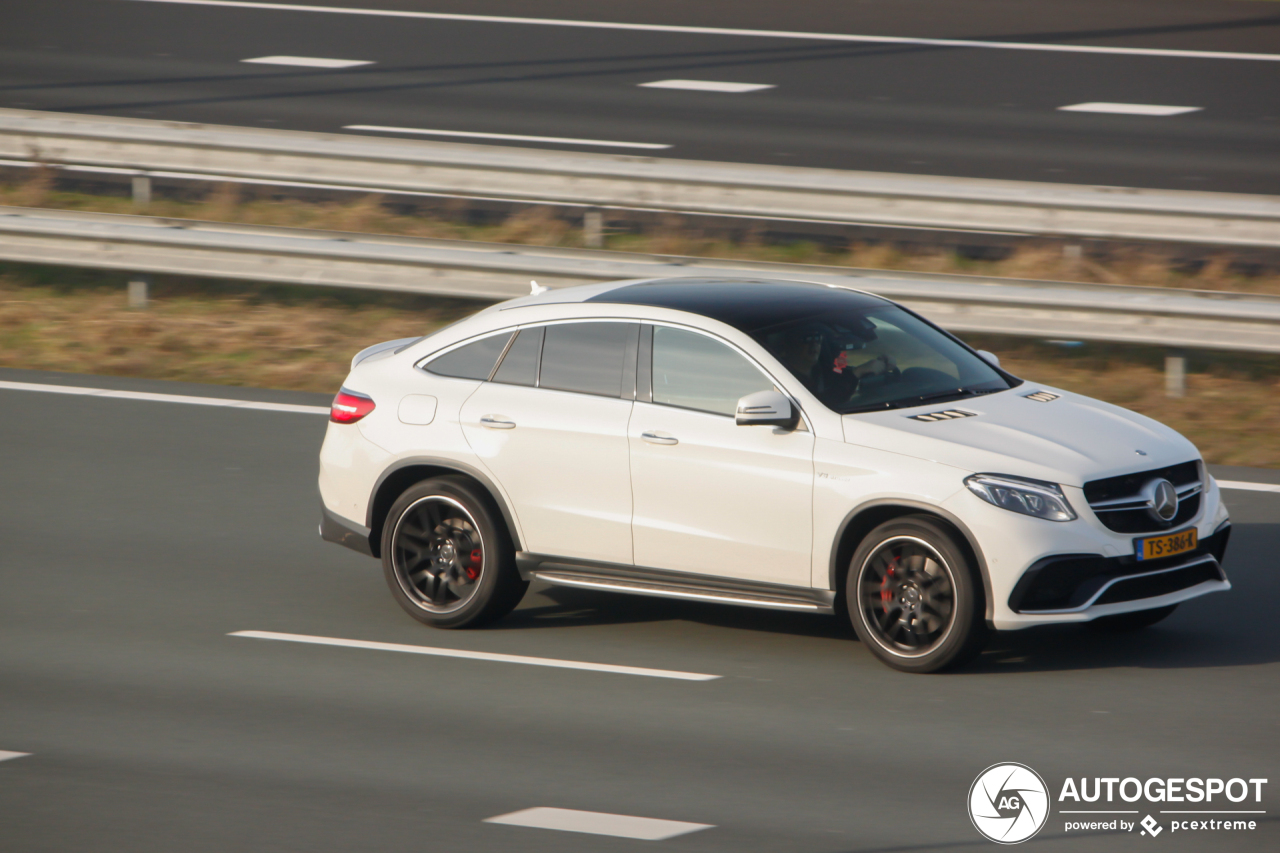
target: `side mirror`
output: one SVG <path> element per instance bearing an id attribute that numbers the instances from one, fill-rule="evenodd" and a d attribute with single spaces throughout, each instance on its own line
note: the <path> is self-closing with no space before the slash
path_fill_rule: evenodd
<path id="1" fill-rule="evenodd" d="M 986 350 L 978 350 L 977 354 L 992 365 L 998 368 L 1000 367 L 1000 360 L 998 356 Z"/>
<path id="2" fill-rule="evenodd" d="M 798 422 L 799 415 L 789 399 L 777 390 L 766 390 L 743 396 L 737 403 L 736 425 L 754 425 L 773 426 L 794 429 Z"/>

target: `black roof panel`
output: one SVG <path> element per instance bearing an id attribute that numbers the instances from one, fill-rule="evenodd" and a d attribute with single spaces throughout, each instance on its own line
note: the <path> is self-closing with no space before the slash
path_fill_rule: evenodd
<path id="1" fill-rule="evenodd" d="M 766 328 L 824 315 L 832 311 L 881 307 L 887 302 L 878 297 L 842 288 L 803 282 L 744 280 L 723 280 L 690 278 L 643 282 L 624 286 L 591 297 L 585 302 L 646 305 L 683 311 L 712 318 L 750 334 Z"/>

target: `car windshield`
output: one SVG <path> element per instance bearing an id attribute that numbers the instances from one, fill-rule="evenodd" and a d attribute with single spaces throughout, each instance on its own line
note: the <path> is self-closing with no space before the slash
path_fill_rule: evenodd
<path id="1" fill-rule="evenodd" d="M 983 359 L 941 331 L 896 306 L 850 307 L 754 330 L 751 334 L 826 406 L 842 414 L 898 408 L 959 399 L 1008 389 L 1014 385 Z"/>

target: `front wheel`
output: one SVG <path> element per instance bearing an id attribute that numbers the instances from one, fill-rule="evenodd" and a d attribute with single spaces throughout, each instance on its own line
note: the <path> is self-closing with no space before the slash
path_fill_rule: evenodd
<path id="1" fill-rule="evenodd" d="M 516 569 L 512 544 L 503 522 L 488 497 L 464 477 L 439 477 L 418 484 L 405 491 L 393 505 L 384 524 L 381 553 L 386 581 L 399 605 L 414 618 L 433 627 L 456 628 L 476 626 L 505 616 L 518 604 L 528 586 Z"/>
<path id="2" fill-rule="evenodd" d="M 849 614 L 860 640 L 883 662 L 901 671 L 925 673 L 960 665 L 980 652 L 986 636 L 982 590 L 977 571 L 946 526 L 929 516 L 915 515 L 891 520 L 874 529 L 859 545 L 850 563 L 846 587 Z"/>

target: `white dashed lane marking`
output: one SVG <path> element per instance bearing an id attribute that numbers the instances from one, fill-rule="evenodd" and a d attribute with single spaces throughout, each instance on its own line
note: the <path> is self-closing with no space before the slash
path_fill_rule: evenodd
<path id="1" fill-rule="evenodd" d="M 83 387 L 0 381 L 0 390 L 14 390 L 154 402 L 159 402 L 283 412 L 330 415 L 330 408 L 324 407 L 250 401 L 221 398 L 124 391 Z"/>
<path id="2" fill-rule="evenodd" d="M 30 755 L 29 753 L 8 751 L 0 750 L 0 762 L 27 756 Z"/>
<path id="3" fill-rule="evenodd" d="M 383 651 L 537 666 L 692 681 L 704 681 L 717 680 L 723 676 L 716 675 L 566 660 L 400 644 L 262 631 L 237 631 L 227 636 Z"/>
<path id="4" fill-rule="evenodd" d="M 639 84 L 639 87 L 727 93 L 745 93 L 776 87 L 772 84 L 764 84 L 742 83 L 679 79 L 670 79 Z"/>
<path id="5" fill-rule="evenodd" d="M 584 833 L 653 841 L 662 840 L 713 827 L 714 825 L 549 807 L 536 807 L 486 819 L 487 823 Z"/>
<path id="6" fill-rule="evenodd" d="M 1184 114 L 1203 110 L 1203 107 L 1189 106 L 1179 106 L 1102 102 L 1088 102 L 1060 107 L 1058 111 L 1166 117 Z"/>
<path id="7" fill-rule="evenodd" d="M 338 69 L 375 64 L 371 61 L 292 56 L 281 56 L 267 56 L 241 60 L 243 63 L 277 65 L 331 69 Z"/>
<path id="8" fill-rule="evenodd" d="M 604 140 L 479 132 L 474 132 L 357 124 L 344 126 L 344 129 L 351 130 L 465 138 L 469 138 L 592 146 L 630 148 L 654 150 L 672 148 L 670 144 L 645 143 Z"/>

